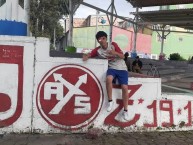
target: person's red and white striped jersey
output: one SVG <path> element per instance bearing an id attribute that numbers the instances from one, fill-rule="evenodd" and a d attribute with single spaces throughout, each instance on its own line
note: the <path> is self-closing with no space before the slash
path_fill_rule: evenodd
<path id="1" fill-rule="evenodd" d="M 108 49 L 103 49 L 101 46 L 97 47 L 91 51 L 91 57 L 96 57 L 98 56 L 100 58 L 108 59 L 109 62 L 108 63 L 109 68 L 120 70 L 127 70 L 127 68 L 124 60 L 120 58 L 115 56 L 108 53 L 110 49 L 111 50 L 114 50 L 119 53 L 123 54 L 122 50 L 121 50 L 117 44 L 118 43 L 113 42 L 112 43 L 111 47 L 106 48 Z"/>

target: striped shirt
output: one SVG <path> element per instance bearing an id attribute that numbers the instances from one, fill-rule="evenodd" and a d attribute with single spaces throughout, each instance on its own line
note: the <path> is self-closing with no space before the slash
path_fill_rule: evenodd
<path id="1" fill-rule="evenodd" d="M 108 49 L 103 49 L 101 46 L 97 47 L 96 48 L 92 50 L 90 55 L 91 57 L 95 57 L 98 56 L 99 58 L 108 59 L 108 67 L 113 69 L 120 70 L 127 70 L 127 69 L 124 59 L 122 59 L 116 56 L 112 55 L 107 52 L 110 50 L 114 50 L 119 53 L 122 54 L 123 54 L 122 50 L 121 50 L 117 44 L 118 43 L 113 42 L 112 43 L 111 47 L 106 48 Z"/>

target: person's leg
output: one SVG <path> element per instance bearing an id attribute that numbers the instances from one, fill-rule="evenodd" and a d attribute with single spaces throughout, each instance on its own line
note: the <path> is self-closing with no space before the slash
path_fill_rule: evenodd
<path id="1" fill-rule="evenodd" d="M 142 74 L 141 69 L 138 67 L 136 70 L 136 72 Z"/>
<path id="2" fill-rule="evenodd" d="M 123 105 L 125 111 L 127 111 L 128 105 L 128 96 L 129 98 L 128 93 L 128 85 L 121 85 L 122 91 Z"/>
<path id="3" fill-rule="evenodd" d="M 106 86 L 107 92 L 108 100 L 112 100 L 112 86 L 113 76 L 112 75 L 108 75 L 106 78 Z"/>
<path id="4" fill-rule="evenodd" d="M 139 69 L 139 73 L 142 74 L 142 71 L 140 67 Z"/>
<path id="5" fill-rule="evenodd" d="M 123 118 L 128 121 L 129 120 L 128 111 L 127 113 L 128 103 L 128 97 L 129 99 L 128 92 L 128 72 L 126 71 L 117 71 L 119 72 L 118 75 L 119 84 L 121 84 L 122 93 L 123 107 L 124 109 L 123 114 Z"/>
<path id="6" fill-rule="evenodd" d="M 133 67 L 133 72 L 137 73 L 135 72 L 138 72 L 136 70 L 136 66 Z"/>
<path id="7" fill-rule="evenodd" d="M 137 73 L 139 73 L 139 69 L 137 67 L 136 72 Z"/>
<path id="8" fill-rule="evenodd" d="M 113 78 L 115 78 L 115 73 L 113 69 L 108 69 L 107 72 L 106 83 L 106 87 L 108 100 L 108 104 L 107 111 L 110 112 L 112 110 L 114 103 L 112 99 L 112 89 L 113 83 L 112 85 L 113 81 Z"/>

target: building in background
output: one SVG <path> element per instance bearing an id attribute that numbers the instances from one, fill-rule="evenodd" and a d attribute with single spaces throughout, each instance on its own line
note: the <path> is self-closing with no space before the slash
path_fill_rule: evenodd
<path id="1" fill-rule="evenodd" d="M 193 55 L 192 45 L 193 39 L 193 34 L 187 33 L 171 32 L 164 40 L 163 52 L 166 56 L 167 59 L 170 55 L 171 54 L 175 53 L 179 53 L 183 58 L 188 59 L 192 57 Z M 151 45 L 152 50 L 151 53 L 159 55 L 161 50 L 161 39 L 158 33 L 154 31 L 152 35 L 152 47 Z M 193 4 L 185 4 L 187 5 L 182 4 L 184 5 L 180 5 L 164 6 L 160 7 L 160 10 L 180 9 L 182 9 L 193 8 Z M 170 30 L 175 31 L 181 31 L 190 32 L 190 30 L 186 30 L 181 28 L 175 27 L 170 27 Z"/>
<path id="2" fill-rule="evenodd" d="M 91 49 L 95 48 L 95 44 L 96 46 L 99 44 L 96 44 L 95 35 L 97 31 L 104 31 L 108 34 L 110 29 L 109 24 L 108 17 L 105 15 L 91 15 L 86 18 L 87 19 L 79 18 L 74 18 L 73 23 L 74 26 L 73 31 L 73 43 L 76 48 L 77 46 L 79 53 L 83 49 Z M 112 40 L 117 43 L 123 51 L 124 52 L 130 52 L 132 51 L 134 34 L 133 29 L 133 25 L 132 24 L 117 18 L 114 23 L 112 35 Z M 144 29 L 140 29 L 138 34 L 137 37 L 137 50 L 136 48 L 137 54 L 141 57 L 143 57 L 146 52 L 150 57 L 151 55 L 151 33 L 143 34 L 146 30 Z M 63 45 L 65 41 L 64 42 L 65 37 L 63 37 L 59 42 L 61 43 L 57 46 L 62 49 L 63 49 L 62 45 Z M 157 59 L 157 56 L 153 55 L 153 59 Z M 66 20 L 66 26 L 68 26 L 68 20 Z M 68 28 L 65 29 L 68 31 Z"/>
<path id="3" fill-rule="evenodd" d="M 92 49 L 95 48 L 95 32 L 96 27 L 92 26 L 94 27 L 86 27 L 74 28 L 74 32 L 73 36 L 74 44 L 75 47 Z M 133 44 L 133 38 L 134 32 L 127 30 L 125 30 L 116 26 L 113 26 L 112 39 L 114 42 L 118 43 L 118 44 L 123 51 L 124 52 L 131 52 Z M 151 35 L 149 35 L 138 33 L 137 44 L 137 52 L 142 58 L 145 53 L 150 54 L 151 54 Z M 98 31 L 105 31 L 108 35 L 110 27 L 108 26 L 98 26 Z"/>

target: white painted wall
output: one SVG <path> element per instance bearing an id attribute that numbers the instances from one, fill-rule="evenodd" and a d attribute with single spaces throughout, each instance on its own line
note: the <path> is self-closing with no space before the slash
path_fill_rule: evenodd
<path id="1" fill-rule="evenodd" d="M 8 126 L 8 127 L 1 128 L 0 132 L 30 132 L 31 130 L 32 107 L 32 96 L 33 92 L 34 74 L 34 62 L 35 38 L 31 37 L 16 37 L 4 36 L 0 36 L 0 45 L 17 46 L 24 46 L 23 65 L 23 107 L 21 115 L 13 124 Z M 2 74 L 4 72 L 1 79 L 2 85 L 1 83 L 1 88 L 3 87 L 4 92 L 8 94 L 10 91 L 11 100 L 13 99 L 14 104 L 17 104 L 17 98 L 16 100 L 17 95 L 16 91 L 18 88 L 18 82 L 17 84 L 18 75 L 17 77 L 18 71 L 18 65 L 16 64 L 2 63 L 2 59 L 0 63 L 1 70 Z M 16 112 L 15 107 L 13 107 L 9 109 L 7 113 L 10 114 L 6 117 L 8 117 L 12 114 L 8 112 Z M 2 116 L 5 112 L 1 112 Z M 13 93 L 12 90 L 16 90 Z"/>
<path id="2" fill-rule="evenodd" d="M 126 131 L 152 131 L 157 129 L 166 130 L 185 130 L 192 129 L 192 96 L 182 95 L 161 94 L 161 79 L 157 78 L 129 78 L 129 92 L 130 94 L 128 110 L 130 121 L 126 122 L 121 117 L 123 106 L 118 104 L 122 102 L 120 87 L 114 85 L 113 94 L 113 98 L 116 103 L 111 113 L 106 111 L 107 97 L 105 85 L 105 76 L 108 64 L 107 60 L 95 59 L 91 59 L 84 63 L 81 58 L 73 58 L 49 57 L 49 40 L 45 38 L 21 37 L 0 36 L 0 66 L 1 70 L 0 75 L 0 93 L 8 94 L 12 102 L 11 106 L 8 110 L 3 112 L 0 106 L 0 126 L 5 125 L 0 129 L 0 133 L 19 132 L 60 133 L 68 131 L 77 132 L 85 132 L 88 128 L 95 127 L 101 128 L 109 132 L 113 132 L 120 131 L 121 128 Z M 6 125 L 6 118 L 10 118 L 16 112 L 17 100 L 19 65 L 11 62 L 13 58 L 21 57 L 14 55 L 17 50 L 12 51 L 8 49 L 4 53 L 4 48 L 15 46 L 23 46 L 23 105 L 21 115 L 9 125 Z M 168 126 L 164 127 L 164 123 L 169 124 Z M 183 124 L 183 121 L 186 126 L 179 126 Z"/>
<path id="3" fill-rule="evenodd" d="M 29 14 L 25 12 L 28 10 L 25 11 L 18 3 L 18 0 L 6 0 L 6 3 L 2 6 L 0 8 L 0 20 L 6 20 L 11 21 L 22 22 L 26 23 L 28 18 L 25 16 Z"/>

